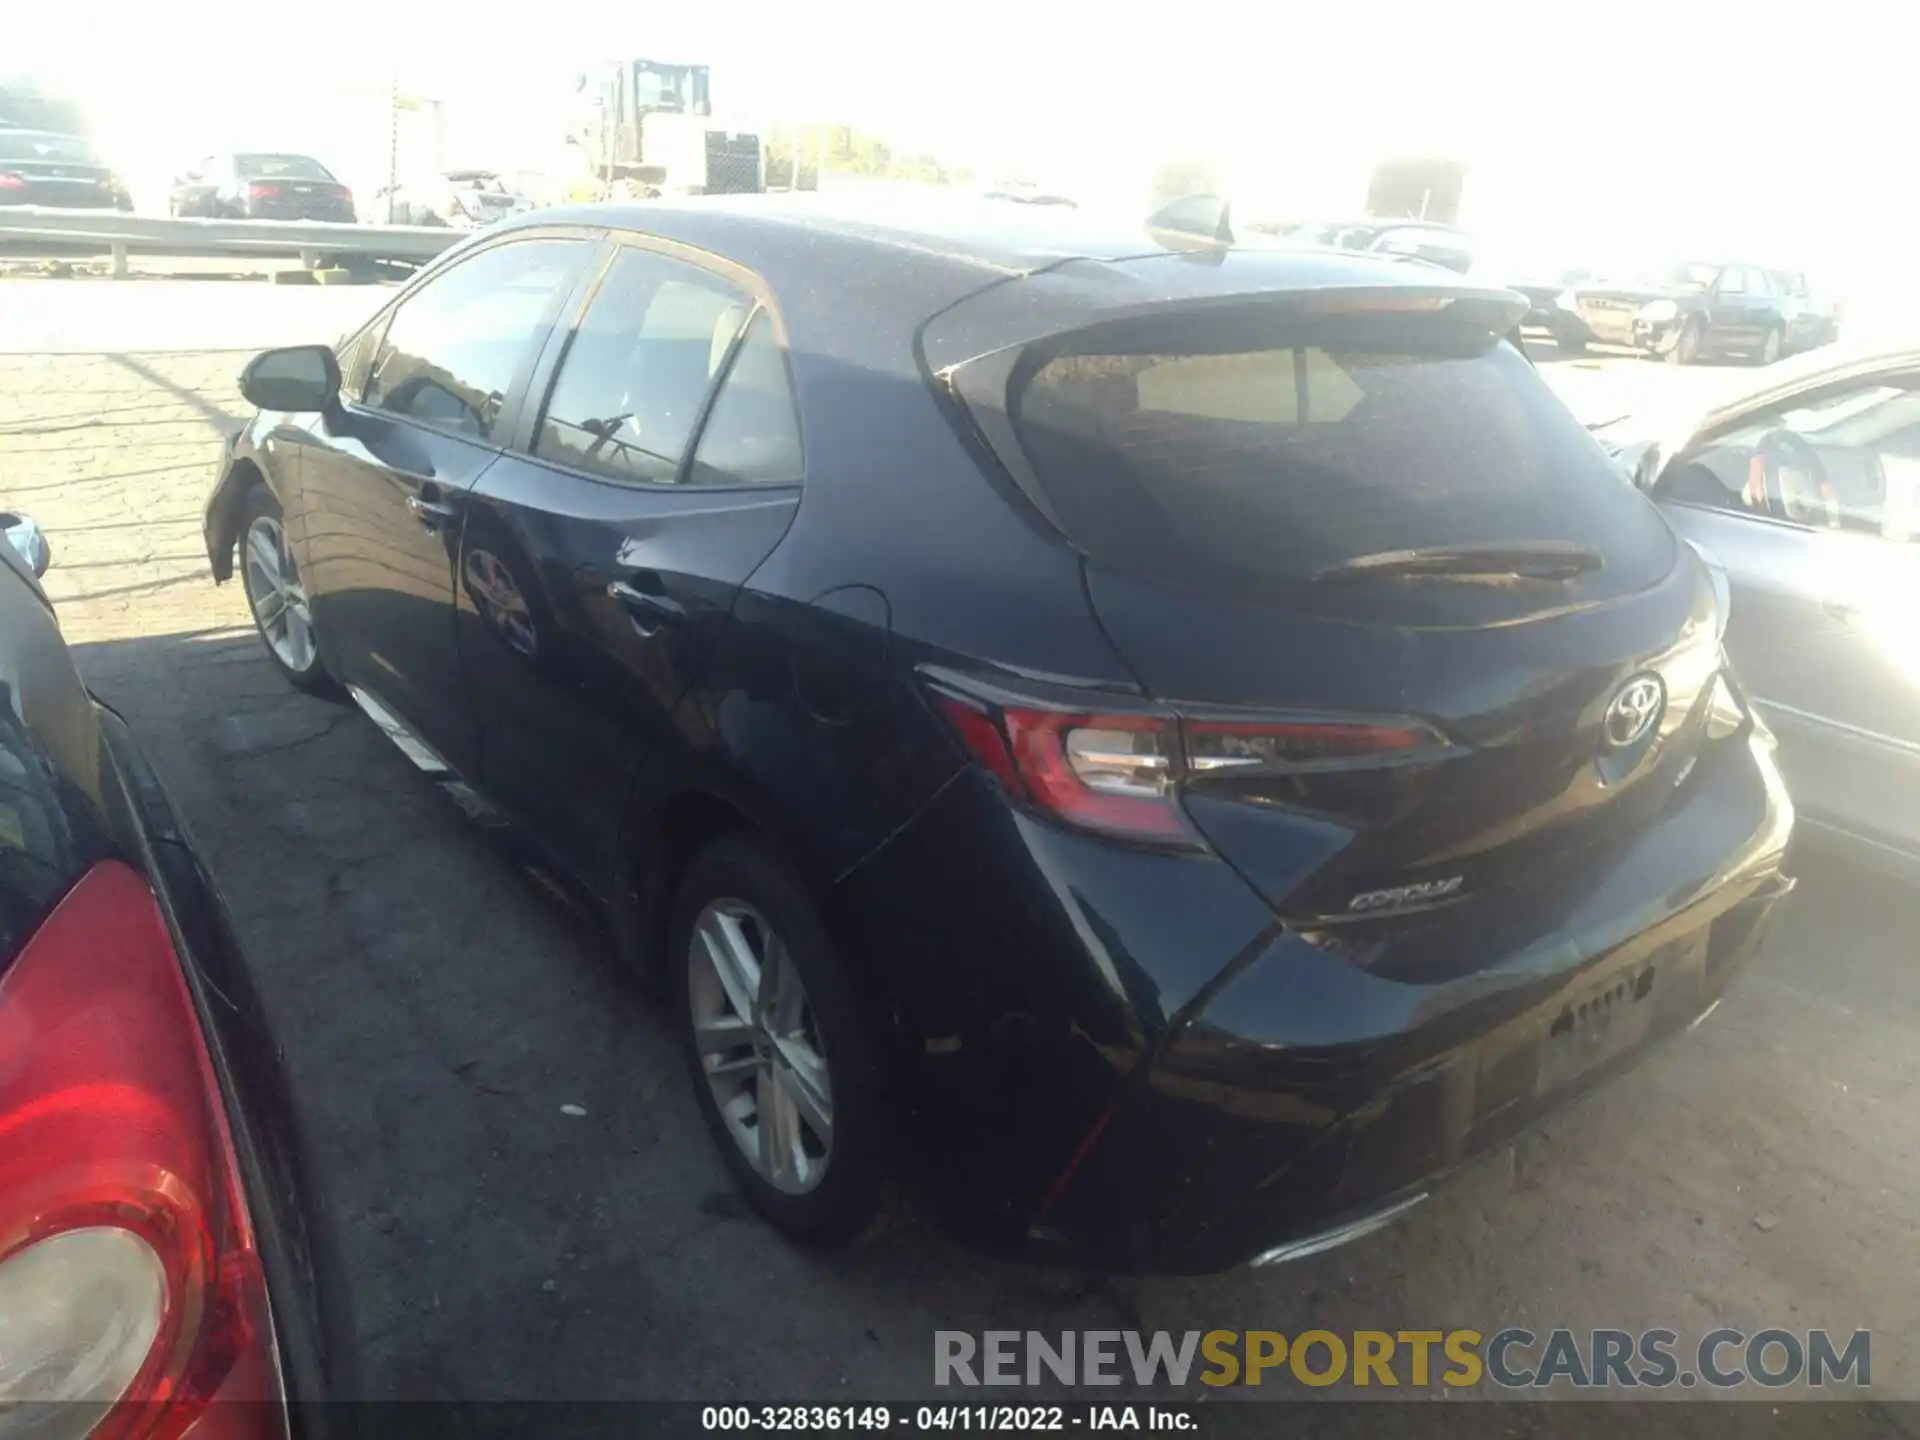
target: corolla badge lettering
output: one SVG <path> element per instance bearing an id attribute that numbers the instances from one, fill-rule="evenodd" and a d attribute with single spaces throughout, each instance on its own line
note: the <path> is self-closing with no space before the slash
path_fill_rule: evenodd
<path id="1" fill-rule="evenodd" d="M 1354 913 L 1366 913 L 1436 900 L 1452 895 L 1460 889 L 1464 880 L 1463 876 L 1456 875 L 1441 879 L 1373 890 L 1357 894 L 1349 901 L 1348 910 Z"/>

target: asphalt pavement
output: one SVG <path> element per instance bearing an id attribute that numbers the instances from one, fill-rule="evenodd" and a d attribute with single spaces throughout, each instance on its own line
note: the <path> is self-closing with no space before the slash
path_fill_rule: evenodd
<path id="1" fill-rule="evenodd" d="M 385 1397 L 902 1399 L 930 1393 L 935 1329 L 1535 1329 L 1871 1328 L 1874 1395 L 1919 1398 L 1920 981 L 1914 975 L 1920 896 L 1814 855 L 1771 946 L 1708 1023 L 1377 1237 L 1288 1267 L 1195 1280 L 1112 1282 L 986 1260 L 959 1249 L 909 1207 L 856 1253 L 826 1258 L 790 1248 L 745 1212 L 710 1147 L 664 1022 L 580 923 L 522 875 L 356 713 L 290 692 L 261 654 L 237 586 L 212 587 L 198 527 L 221 431 L 243 413 L 234 378 L 255 346 L 337 336 L 385 292 L 216 282 L 0 281 L 0 501 L 38 517 L 55 546 L 48 584 L 87 679 L 132 721 L 222 884 L 256 963 L 324 1164 L 329 1207 L 345 1238 L 369 1392 Z M 1584 418 L 1745 382 L 1737 367 L 1678 370 L 1629 359 L 1553 360 L 1543 368 Z"/>

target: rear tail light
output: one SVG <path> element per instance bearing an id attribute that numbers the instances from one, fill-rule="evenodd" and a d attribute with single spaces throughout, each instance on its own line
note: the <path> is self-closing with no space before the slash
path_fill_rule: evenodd
<path id="1" fill-rule="evenodd" d="M 24 188 L 25 182 L 21 175 L 14 173 L 0 173 L 0 190 L 7 190 Z"/>
<path id="2" fill-rule="evenodd" d="M 1292 773 L 1438 755 L 1449 747 L 1437 732 L 1415 721 L 1304 717 L 1225 721 L 1025 705 L 942 677 L 929 680 L 938 701 L 968 752 L 998 780 L 1011 797 L 1082 828 L 1153 842 L 1198 844 L 1177 802 L 1178 786 L 1187 779 L 1235 772 Z"/>
<path id="3" fill-rule="evenodd" d="M 89 871 L 42 926 L 0 982 L 0 1437 L 21 1419 L 35 1436 L 171 1440 L 199 1422 L 198 1434 L 284 1434 L 284 1408 L 265 1283 L 215 1073 L 166 924 L 143 878 L 117 861 Z M 5 1401 L 74 1401 L 59 1411 Z"/>
<path id="4" fill-rule="evenodd" d="M 280 191 L 278 184 L 255 182 L 248 184 L 247 189 L 248 198 L 257 200 L 278 198 Z"/>

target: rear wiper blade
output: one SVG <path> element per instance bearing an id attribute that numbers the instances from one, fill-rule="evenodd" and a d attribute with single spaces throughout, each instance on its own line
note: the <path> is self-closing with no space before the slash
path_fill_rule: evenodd
<path id="1" fill-rule="evenodd" d="M 1316 581 L 1344 581 L 1376 578 L 1423 577 L 1467 579 L 1484 577 L 1538 580 L 1566 580 L 1602 568 L 1603 556 L 1589 547 L 1558 541 L 1513 541 L 1383 551 L 1350 559 L 1320 570 L 1312 577 Z"/>

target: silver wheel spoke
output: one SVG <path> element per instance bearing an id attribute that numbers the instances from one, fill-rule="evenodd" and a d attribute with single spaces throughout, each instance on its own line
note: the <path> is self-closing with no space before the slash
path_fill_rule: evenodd
<path id="1" fill-rule="evenodd" d="M 754 999 L 760 985 L 760 969 L 739 920 L 718 910 L 710 912 L 700 927 L 700 938 L 705 946 L 708 958 L 736 1014 L 744 1021 L 750 1021 L 755 1014 Z"/>
<path id="2" fill-rule="evenodd" d="M 739 900 L 716 900 L 697 917 L 686 957 L 693 1047 L 726 1130 L 758 1175 L 782 1193 L 801 1194 L 817 1188 L 830 1166 L 833 1141 L 833 1105 L 829 1062 L 819 1039 L 802 976 L 782 941 L 764 917 Z"/>
<path id="3" fill-rule="evenodd" d="M 294 603 L 287 603 L 284 610 L 285 634 L 288 664 L 295 670 L 305 670 L 312 659 L 313 648 L 310 623 L 303 608 Z"/>
<path id="4" fill-rule="evenodd" d="M 779 1013 L 784 997 L 791 994 L 795 987 L 787 983 L 786 972 L 790 965 L 782 945 L 776 936 L 769 933 L 765 937 L 759 975 L 755 1014 L 761 1025 L 771 1031 L 779 1027 Z"/>
<path id="5" fill-rule="evenodd" d="M 271 530 L 257 521 L 248 536 L 248 561 L 256 570 L 264 583 L 277 588 L 281 581 L 281 570 L 279 546 Z"/>
<path id="6" fill-rule="evenodd" d="M 268 516 L 256 518 L 245 535 L 244 548 L 246 591 L 261 634 L 279 662 L 298 674 L 311 669 L 317 655 L 307 598 L 288 546 L 283 526 Z"/>
<path id="7" fill-rule="evenodd" d="M 755 1092 L 760 1169 L 778 1186 L 787 1177 L 792 1157 L 792 1108 L 770 1070 L 763 1070 L 756 1080 Z"/>
<path id="8" fill-rule="evenodd" d="M 764 1069 L 765 1063 L 759 1055 L 750 1052 L 731 1059 L 714 1061 L 705 1065 L 705 1071 L 710 1080 L 729 1079 L 751 1075 Z"/>
<path id="9" fill-rule="evenodd" d="M 749 1023 L 736 1017 L 728 1017 L 695 1026 L 696 1049 L 703 1056 L 724 1054 L 752 1044 L 754 1033 Z"/>
<path id="10" fill-rule="evenodd" d="M 823 1151 L 830 1150 L 833 1132 L 831 1102 L 824 1089 L 816 1089 L 824 1075 L 816 1079 L 793 1065 L 776 1063 L 772 1068 L 776 1083 L 786 1101 L 797 1112 L 797 1117 L 813 1130 Z"/>

